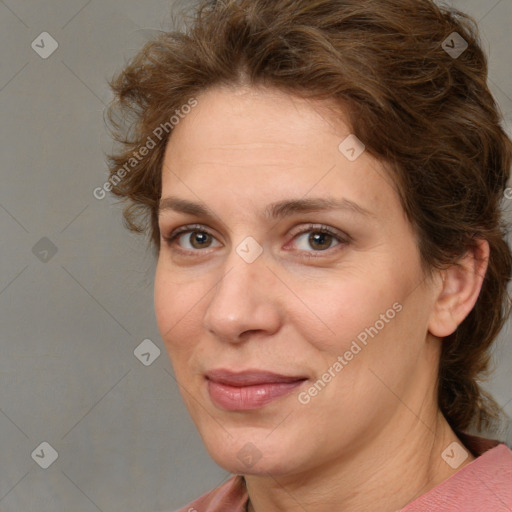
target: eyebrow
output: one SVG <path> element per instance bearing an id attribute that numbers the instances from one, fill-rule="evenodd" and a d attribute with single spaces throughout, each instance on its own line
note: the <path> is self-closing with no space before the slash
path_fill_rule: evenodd
<path id="1" fill-rule="evenodd" d="M 340 199 L 332 198 L 304 198 L 284 200 L 270 204 L 266 208 L 263 215 L 269 220 L 279 220 L 296 214 L 332 210 L 346 211 L 367 217 L 375 217 L 375 214 L 366 209 L 354 202 L 345 198 Z M 178 197 L 170 196 L 160 200 L 158 211 L 159 214 L 165 211 L 173 211 L 198 217 L 213 219 L 218 217 L 206 205 L 189 201 Z"/>

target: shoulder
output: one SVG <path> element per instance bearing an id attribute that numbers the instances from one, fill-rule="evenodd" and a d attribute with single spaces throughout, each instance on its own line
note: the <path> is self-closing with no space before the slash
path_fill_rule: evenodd
<path id="1" fill-rule="evenodd" d="M 512 451 L 504 443 L 478 438 L 472 438 L 468 447 L 472 450 L 476 448 L 476 459 L 434 488 L 405 507 L 401 512 L 424 512 L 430 510 L 456 512 L 504 511 L 512 511 Z"/>
<path id="2" fill-rule="evenodd" d="M 174 512 L 245 512 L 248 497 L 244 481 L 242 476 L 236 475 L 229 479 L 222 485 L 208 492 L 192 502 Z"/>

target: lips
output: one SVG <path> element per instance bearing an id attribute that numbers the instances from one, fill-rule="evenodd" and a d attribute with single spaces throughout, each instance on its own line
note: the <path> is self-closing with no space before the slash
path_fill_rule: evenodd
<path id="1" fill-rule="evenodd" d="M 215 382 L 235 387 L 241 387 L 259 384 L 280 383 L 289 383 L 304 380 L 308 377 L 300 376 L 289 376 L 258 370 L 249 370 L 237 373 L 228 370 L 221 369 L 217 370 L 213 370 L 206 373 L 206 378 Z"/>
<path id="2" fill-rule="evenodd" d="M 215 405 L 223 409 L 231 411 L 240 411 L 258 409 L 286 395 L 304 383 L 308 379 L 303 376 L 291 376 L 258 370 L 249 370 L 241 372 L 234 372 L 222 369 L 206 372 L 207 389 L 210 398 Z"/>

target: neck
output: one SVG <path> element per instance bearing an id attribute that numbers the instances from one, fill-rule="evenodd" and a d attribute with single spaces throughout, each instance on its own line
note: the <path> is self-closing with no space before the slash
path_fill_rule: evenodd
<path id="1" fill-rule="evenodd" d="M 337 510 L 344 512 L 360 512 L 377 509 L 382 512 L 394 512 L 428 491 L 474 460 L 470 452 L 467 460 L 456 469 L 452 469 L 441 457 L 442 453 L 454 440 L 463 446 L 449 426 L 442 414 L 437 410 L 430 428 L 417 419 L 413 424 L 405 422 L 402 416 L 396 424 L 382 432 L 355 453 L 345 454 L 327 464 L 293 475 L 274 477 L 268 474 L 264 476 L 248 475 L 245 479 L 250 500 L 247 512 L 266 512 L 314 510 L 318 512 Z"/>

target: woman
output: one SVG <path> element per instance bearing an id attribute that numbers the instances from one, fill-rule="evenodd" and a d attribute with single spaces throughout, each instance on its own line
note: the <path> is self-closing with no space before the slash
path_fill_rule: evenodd
<path id="1" fill-rule="evenodd" d="M 497 414 L 497 405 L 477 384 L 488 366 L 488 350 L 506 319 L 511 260 L 499 209 L 509 175 L 512 150 L 486 83 L 487 63 L 470 18 L 438 7 L 429 0 L 228 0 L 201 4 L 186 33 L 166 33 L 144 48 L 112 83 L 116 98 L 110 110 L 114 134 L 124 147 L 110 159 L 112 192 L 129 201 L 124 216 L 131 230 L 149 232 L 158 260 L 155 281 L 156 318 L 187 407 L 213 460 L 235 476 L 181 510 L 270 512 L 303 510 L 508 511 L 512 509 L 512 453 L 503 443 L 467 434 L 489 426 Z"/>

